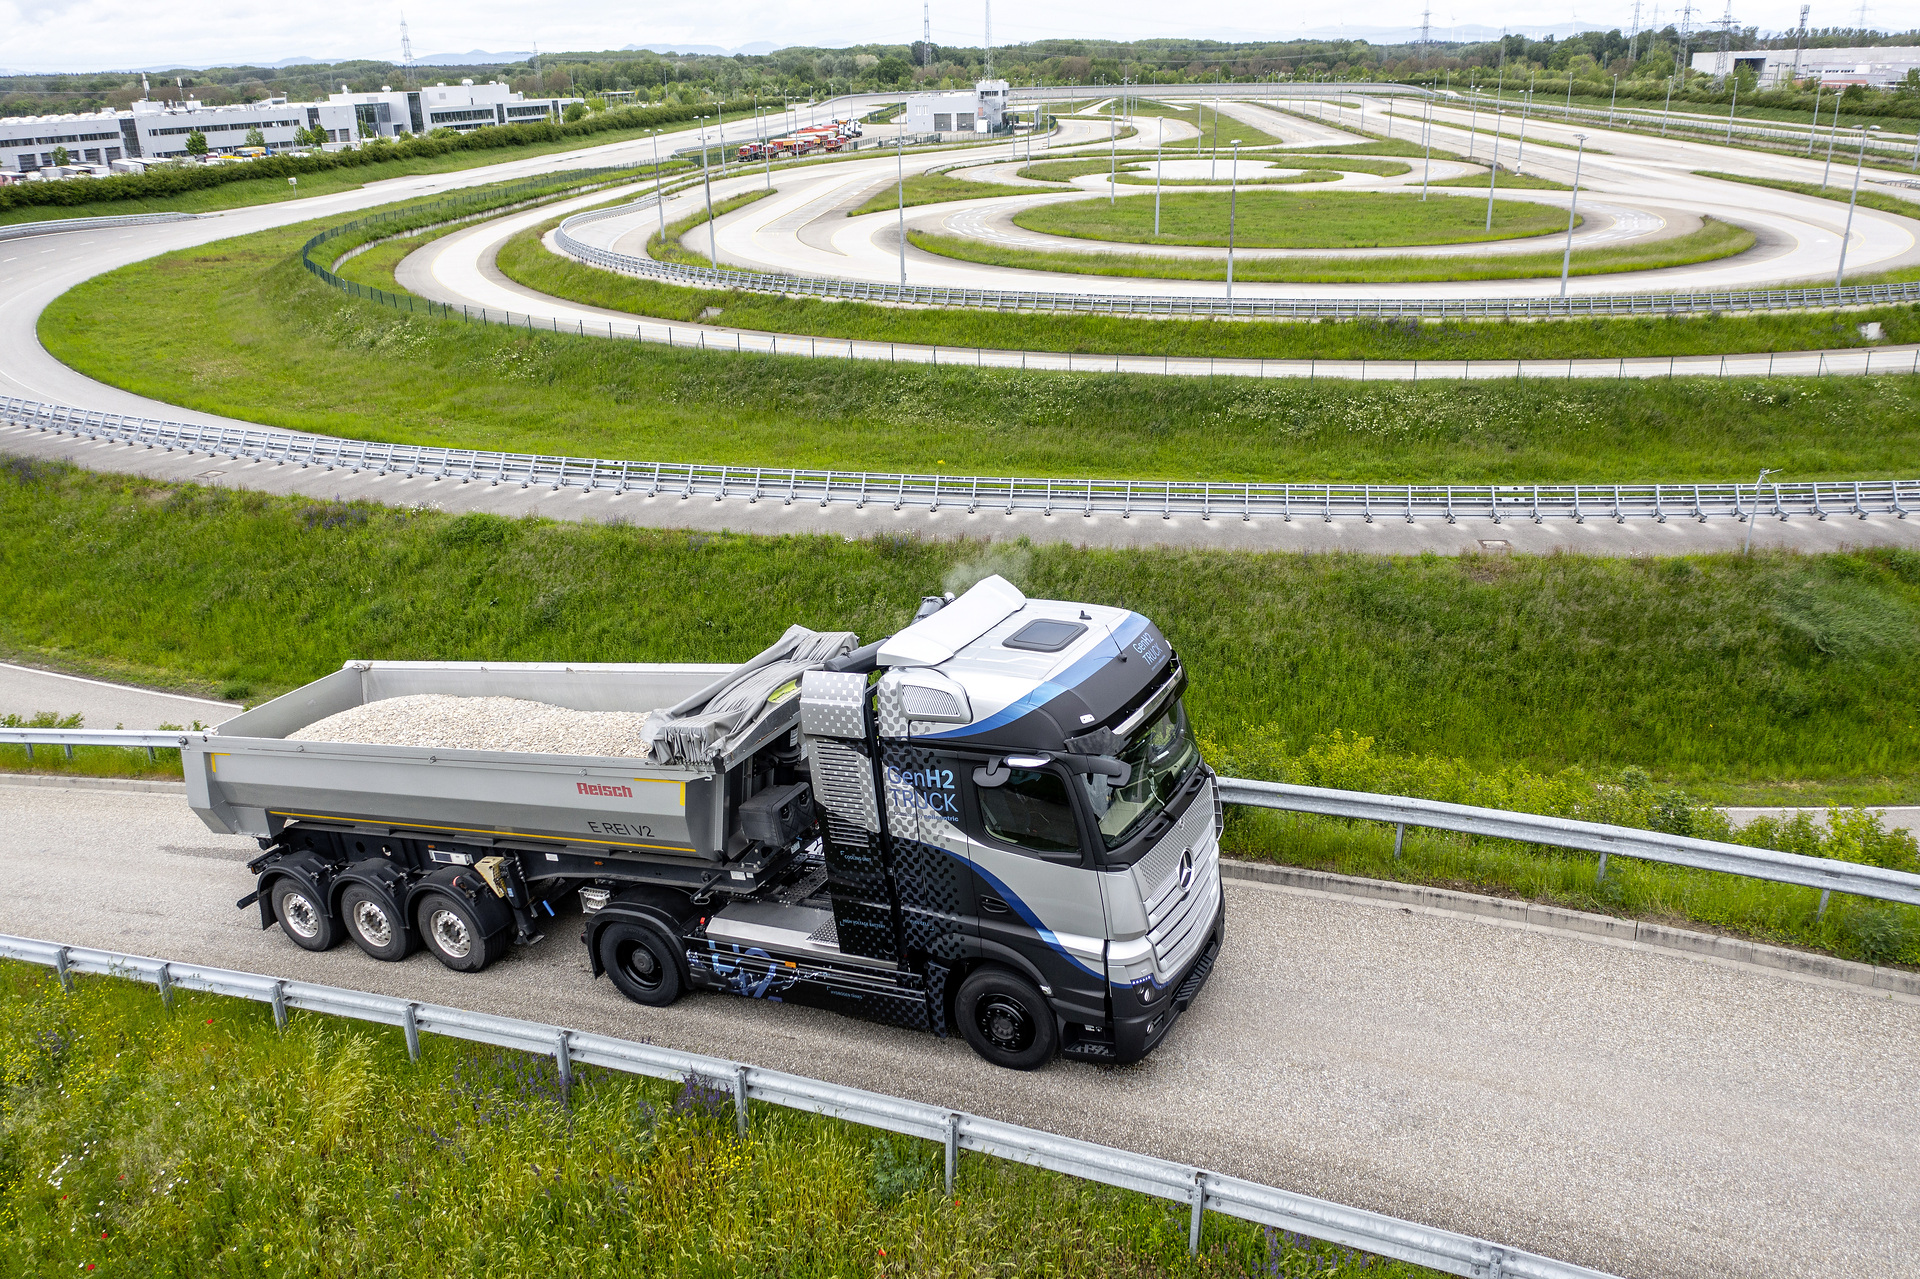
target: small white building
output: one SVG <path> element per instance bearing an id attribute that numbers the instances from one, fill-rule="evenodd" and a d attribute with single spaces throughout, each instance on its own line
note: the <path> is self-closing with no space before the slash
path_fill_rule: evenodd
<path id="1" fill-rule="evenodd" d="M 1008 83 L 1002 80 L 980 81 L 970 90 L 939 91 L 909 95 L 906 104 L 906 126 L 909 132 L 947 134 L 989 133 L 999 131 L 1004 123 L 1008 98 Z"/>
<path id="2" fill-rule="evenodd" d="M 1846 48 L 1812 48 L 1800 50 L 1797 74 L 1793 49 L 1729 51 L 1724 57 L 1716 50 L 1692 55 L 1691 67 L 1694 72 L 1709 75 L 1732 74 L 1743 69 L 1752 72 L 1762 88 L 1771 88 L 1793 79 L 1818 80 L 1825 85 L 1883 87 L 1904 81 L 1910 71 L 1920 67 L 1920 45 Z"/>

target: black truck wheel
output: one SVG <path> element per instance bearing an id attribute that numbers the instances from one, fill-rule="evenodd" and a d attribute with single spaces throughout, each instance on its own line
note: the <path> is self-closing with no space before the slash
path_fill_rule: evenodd
<path id="1" fill-rule="evenodd" d="M 597 942 L 601 964 L 623 995 L 637 1003 L 657 1007 L 669 1005 L 678 998 L 683 988 L 679 957 L 666 937 L 659 930 L 641 924 L 613 923 L 604 929 Z"/>
<path id="2" fill-rule="evenodd" d="M 404 959 L 411 950 L 409 932 L 404 923 L 404 917 L 387 894 L 365 883 L 355 883 L 345 887 L 340 899 L 340 916 L 348 936 L 363 952 L 373 959 L 390 962 Z"/>
<path id="3" fill-rule="evenodd" d="M 274 913 L 284 934 L 297 945 L 312 951 L 328 951 L 342 939 L 338 919 L 326 908 L 325 903 L 301 882 L 290 877 L 283 877 L 275 881 L 271 891 Z"/>
<path id="4" fill-rule="evenodd" d="M 463 972 L 479 972 L 503 954 L 510 942 L 508 930 L 500 930 L 490 938 L 484 934 L 477 914 L 469 904 L 448 893 L 430 892 L 421 898 L 416 913 L 420 934 L 427 948 L 448 968 Z"/>
<path id="5" fill-rule="evenodd" d="M 1039 991 L 1029 981 L 1006 969 L 988 966 L 971 973 L 960 986 L 955 999 L 955 1019 L 966 1039 L 979 1055 L 994 1065 L 1017 1070 L 1033 1070 L 1051 1061 L 1058 1048 L 1058 1035 L 1053 1012 Z"/>

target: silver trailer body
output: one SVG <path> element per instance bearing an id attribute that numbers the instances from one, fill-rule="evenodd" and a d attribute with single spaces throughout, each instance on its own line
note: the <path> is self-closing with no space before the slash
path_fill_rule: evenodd
<path id="1" fill-rule="evenodd" d="M 664 766 L 637 758 L 295 741 L 287 736 L 330 715 L 373 701 L 415 694 L 513 697 L 585 711 L 652 711 L 678 703 L 737 668 L 710 664 L 582 664 L 353 661 L 338 671 L 237 716 L 210 732 L 194 734 L 183 754 L 190 806 L 214 830 L 271 839 L 291 820 L 398 827 L 481 846 L 504 839 L 611 853 L 724 860 L 727 831 L 724 770 L 797 722 L 797 697 L 773 709 L 727 757 Z"/>

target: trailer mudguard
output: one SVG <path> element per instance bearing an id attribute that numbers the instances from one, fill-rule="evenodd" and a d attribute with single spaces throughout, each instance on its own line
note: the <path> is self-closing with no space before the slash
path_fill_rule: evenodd
<path id="1" fill-rule="evenodd" d="M 671 942 L 676 953 L 684 953 L 687 937 L 701 914 L 688 894 L 654 886 L 640 885 L 624 889 L 609 900 L 607 905 L 588 917 L 582 939 L 587 947 L 592 975 L 596 979 L 604 973 L 598 950 L 599 937 L 607 926 L 619 922 L 648 924 L 661 930 Z"/>
<path id="2" fill-rule="evenodd" d="M 404 913 L 410 919 L 417 911 L 420 899 L 428 893 L 436 891 L 445 892 L 458 897 L 472 906 L 487 939 L 515 926 L 510 905 L 491 889 L 477 870 L 466 866 L 443 866 L 427 875 L 411 887 L 404 900 Z"/>
<path id="3" fill-rule="evenodd" d="M 312 852 L 269 854 L 258 874 L 256 892 L 262 930 L 270 929 L 278 922 L 272 901 L 274 883 L 283 878 L 295 878 L 309 893 L 315 902 L 333 903 L 335 899 L 332 888 L 335 871 L 334 866 Z"/>
<path id="4" fill-rule="evenodd" d="M 328 901 L 334 915 L 340 915 L 340 898 L 348 886 L 355 883 L 365 884 L 383 895 L 405 934 L 410 946 L 417 940 L 410 904 L 409 885 L 405 873 L 386 861 L 369 858 L 349 864 L 347 868 L 332 876 Z"/>

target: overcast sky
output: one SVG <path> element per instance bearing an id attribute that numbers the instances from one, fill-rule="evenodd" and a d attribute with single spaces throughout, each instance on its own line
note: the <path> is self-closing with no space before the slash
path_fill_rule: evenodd
<path id="1" fill-rule="evenodd" d="M 278 61 L 290 57 L 399 59 L 401 5 L 352 0 L 324 4 L 218 0 L 186 4 L 125 0 L 0 0 L 0 69 L 29 72 Z M 911 0 L 846 0 L 830 5 L 768 4 L 763 0 L 666 0 L 648 5 L 595 0 L 529 5 L 523 0 L 416 0 L 404 6 L 416 56 L 480 50 L 587 50 L 660 43 L 737 47 L 756 42 L 832 46 L 919 38 L 922 8 Z M 993 17 L 996 45 L 1050 37 L 1280 39 L 1335 31 L 1328 14 L 1368 27 L 1418 26 L 1424 0 L 1387 0 L 1359 9 L 1269 11 L 1263 6 L 1207 0 L 1171 7 L 1162 0 L 1004 0 Z M 1547 0 L 1498 0 L 1480 9 L 1433 0 L 1432 21 L 1438 36 L 1455 24 L 1518 28 L 1567 25 L 1629 28 L 1634 0 L 1555 5 Z M 982 4 L 933 4 L 934 42 L 977 45 L 982 37 Z M 1798 21 L 1794 0 L 1743 0 L 1733 11 L 1740 24 L 1786 30 Z M 1869 25 L 1910 25 L 1913 11 L 1881 1 L 1867 7 Z M 1813 26 L 1853 24 L 1859 15 L 1858 3 L 1848 8 L 1814 5 Z M 1700 0 L 1712 9 L 1695 22 L 1718 21 L 1726 1 Z M 1682 0 L 1659 4 L 1660 23 L 1673 21 Z M 1654 20 L 1655 0 L 1642 0 L 1642 23 Z"/>

